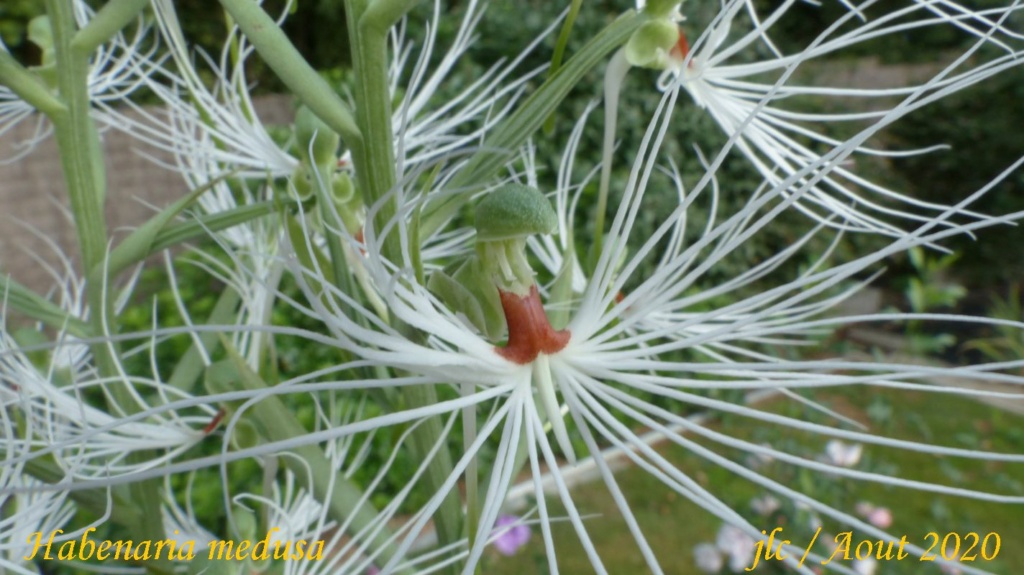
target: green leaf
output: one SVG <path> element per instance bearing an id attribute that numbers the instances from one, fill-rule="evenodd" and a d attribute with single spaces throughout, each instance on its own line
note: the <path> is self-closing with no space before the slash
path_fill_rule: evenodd
<path id="1" fill-rule="evenodd" d="M 236 170 L 217 177 L 206 184 L 194 190 L 169 206 L 139 227 L 120 243 L 111 253 L 106 263 L 106 273 L 112 278 L 121 271 L 134 264 L 143 260 L 151 254 L 157 238 L 162 230 L 187 207 L 201 195 L 237 171 Z M 98 263 L 96 268 L 92 270 L 91 278 L 103 277 L 103 263 Z"/>
<path id="2" fill-rule="evenodd" d="M 192 239 L 208 236 L 210 232 L 220 231 L 234 227 L 273 213 L 278 209 L 287 209 L 297 206 L 299 202 L 291 200 L 269 200 L 236 208 L 215 214 L 200 216 L 191 221 L 173 223 L 162 229 L 153 241 L 150 253 L 154 253 Z"/>
<path id="3" fill-rule="evenodd" d="M 92 334 L 89 325 L 85 322 L 68 314 L 65 310 L 40 296 L 25 286 L 6 276 L 0 276 L 0 293 L 7 305 L 32 318 L 60 330 L 66 329 L 70 335 L 81 338 L 88 338 Z"/>

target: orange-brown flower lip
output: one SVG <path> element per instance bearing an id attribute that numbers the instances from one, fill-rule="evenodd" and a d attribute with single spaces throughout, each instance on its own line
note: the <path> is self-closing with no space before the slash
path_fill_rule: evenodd
<path id="1" fill-rule="evenodd" d="M 497 353 L 508 360 L 520 365 L 532 363 L 540 353 L 553 354 L 562 350 L 569 342 L 571 334 L 568 330 L 556 330 L 552 327 L 543 307 L 536 285 L 532 285 L 527 296 L 522 296 L 499 289 L 500 298 L 507 324 L 509 336 L 507 344 L 503 347 L 495 347 Z"/>
<path id="2" fill-rule="evenodd" d="M 672 56 L 681 61 L 685 59 L 689 51 L 689 47 L 687 38 L 682 28 L 680 28 L 677 43 L 672 49 Z"/>

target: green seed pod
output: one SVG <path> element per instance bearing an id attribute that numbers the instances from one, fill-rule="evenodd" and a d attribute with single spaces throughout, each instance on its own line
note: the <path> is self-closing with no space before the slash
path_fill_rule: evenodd
<path id="1" fill-rule="evenodd" d="M 625 46 L 625 56 L 627 61 L 634 66 L 662 70 L 667 69 L 670 65 L 670 52 L 679 40 L 679 33 L 678 26 L 669 19 L 665 18 L 647 22 L 634 32 Z"/>
<path id="2" fill-rule="evenodd" d="M 300 156 L 313 165 L 320 167 L 333 167 L 337 160 L 336 152 L 340 141 L 339 136 L 310 110 L 302 105 L 296 112 L 295 129 L 296 140 Z"/>
<path id="3" fill-rule="evenodd" d="M 476 208 L 475 223 L 478 241 L 500 241 L 523 238 L 536 234 L 550 234 L 557 228 L 557 215 L 546 197 L 536 188 L 520 184 L 506 184 L 486 195 Z"/>

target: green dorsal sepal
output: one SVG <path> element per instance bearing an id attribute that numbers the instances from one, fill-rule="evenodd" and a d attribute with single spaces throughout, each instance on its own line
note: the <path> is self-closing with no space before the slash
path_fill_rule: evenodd
<path id="1" fill-rule="evenodd" d="M 478 241 L 500 241 L 512 239 L 523 239 L 535 234 L 550 234 L 557 228 L 557 216 L 546 197 L 536 188 L 520 184 L 505 184 L 486 195 L 476 208 L 475 225 Z"/>
<path id="2" fill-rule="evenodd" d="M 538 189 L 520 184 L 505 184 L 490 193 L 477 205 L 475 223 L 477 234 L 477 255 L 481 264 L 495 286 L 501 291 L 526 296 L 534 282 L 534 273 L 526 258 L 526 241 L 531 235 L 552 233 L 557 227 L 557 216 L 546 197 Z"/>

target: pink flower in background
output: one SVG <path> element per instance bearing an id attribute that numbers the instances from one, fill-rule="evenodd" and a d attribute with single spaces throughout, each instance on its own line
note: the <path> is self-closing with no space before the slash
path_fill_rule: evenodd
<path id="1" fill-rule="evenodd" d="M 751 564 L 756 544 L 754 540 L 742 530 L 732 525 L 725 524 L 721 527 L 716 538 L 716 546 L 729 557 L 729 568 L 734 572 L 741 572 L 747 566 Z"/>
<path id="2" fill-rule="evenodd" d="M 710 543 L 702 543 L 695 546 L 693 552 L 695 565 L 702 571 L 706 573 L 718 573 L 722 568 L 724 563 L 722 554 L 716 546 Z"/>
<path id="3" fill-rule="evenodd" d="M 835 465 L 846 467 L 853 467 L 859 462 L 862 454 L 863 447 L 860 443 L 848 444 L 838 440 L 831 440 L 826 445 L 825 452 L 829 461 Z"/>
<path id="4" fill-rule="evenodd" d="M 856 560 L 853 564 L 853 570 L 859 575 L 875 575 L 878 569 L 878 564 L 877 560 L 871 557 Z"/>
<path id="5" fill-rule="evenodd" d="M 521 518 L 511 515 L 502 515 L 498 519 L 495 525 L 495 532 L 498 534 L 493 543 L 497 550 L 502 554 L 506 556 L 511 556 L 515 554 L 519 548 L 526 544 L 530 538 L 530 528 L 521 522 Z"/>
<path id="6" fill-rule="evenodd" d="M 892 525 L 893 518 L 892 513 L 888 508 L 882 507 L 878 507 L 871 511 L 867 516 L 868 522 L 877 527 L 884 529 Z"/>
<path id="7" fill-rule="evenodd" d="M 962 571 L 956 564 L 950 563 L 943 563 L 939 565 L 939 567 L 941 572 L 945 575 L 961 575 Z"/>
<path id="8" fill-rule="evenodd" d="M 855 507 L 855 512 L 865 518 L 868 522 L 877 527 L 884 529 L 890 527 L 893 521 L 892 511 L 885 507 L 877 507 L 870 503 L 866 502 L 858 502 Z"/>
<path id="9" fill-rule="evenodd" d="M 772 514 L 780 508 L 781 504 L 778 499 L 770 495 L 766 495 L 751 500 L 751 506 L 754 511 L 760 515 L 765 516 Z"/>

